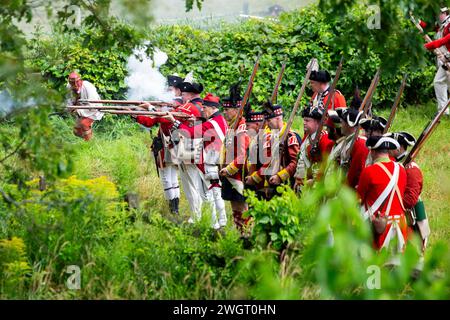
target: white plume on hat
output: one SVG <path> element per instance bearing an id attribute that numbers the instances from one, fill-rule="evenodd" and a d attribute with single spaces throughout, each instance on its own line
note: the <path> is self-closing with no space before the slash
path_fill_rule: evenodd
<path id="1" fill-rule="evenodd" d="M 311 71 L 318 71 L 319 69 L 319 65 L 317 59 L 313 58 L 314 59 L 311 59 L 309 63 L 307 65 L 307 71 L 310 67 L 312 63 L 313 65 Z"/>
<path id="2" fill-rule="evenodd" d="M 195 80 L 193 75 L 193 71 L 190 71 L 186 76 L 184 80 L 184 82 L 187 82 L 193 84 Z"/>

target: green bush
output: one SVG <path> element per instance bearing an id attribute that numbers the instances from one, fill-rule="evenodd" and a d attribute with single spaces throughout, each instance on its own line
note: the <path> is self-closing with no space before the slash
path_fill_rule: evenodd
<path id="1" fill-rule="evenodd" d="M 134 46 L 144 38 L 168 54 L 169 60 L 162 68 L 163 74 L 186 74 L 192 70 L 195 77 L 205 85 L 205 90 L 224 96 L 228 94 L 228 87 L 242 76 L 244 86 L 257 55 L 262 54 L 260 67 L 253 91 L 252 103 L 257 104 L 267 99 L 273 88 L 274 82 L 283 61 L 288 63 L 279 96 L 280 103 L 289 106 L 293 105 L 310 59 L 316 56 L 321 67 L 333 73 L 342 54 L 345 58 L 344 67 L 338 87 L 350 101 L 357 84 L 364 93 L 381 62 L 386 60 L 385 55 L 369 48 L 381 45 L 370 40 L 371 33 L 366 34 L 367 42 L 358 44 L 353 38 L 350 47 L 342 42 L 342 36 L 363 23 L 367 17 L 363 6 L 355 6 L 345 20 L 337 15 L 332 21 L 313 5 L 306 8 L 283 14 L 278 22 L 270 21 L 250 20 L 237 24 L 221 23 L 220 27 L 208 30 L 196 29 L 188 25 L 164 25 L 150 28 L 145 36 L 132 32 L 132 28 L 119 24 L 115 28 L 124 34 L 129 33 L 128 42 L 114 42 L 113 38 L 99 45 L 96 41 L 102 38 L 102 32 L 92 29 L 61 35 L 57 33 L 48 38 L 39 35 L 30 44 L 30 65 L 48 77 L 58 89 L 64 86 L 68 72 L 73 69 L 79 69 L 85 79 L 91 81 L 97 86 L 103 98 L 123 98 L 126 91 L 124 79 L 127 74 L 126 60 Z M 431 83 L 435 69 L 432 58 L 420 65 L 413 59 L 408 63 L 389 65 L 383 69 L 380 83 L 373 100 L 375 106 L 388 107 L 394 99 L 404 72 L 410 73 L 403 99 L 408 103 L 419 103 L 428 100 L 433 94 Z M 397 48 L 399 42 L 393 39 L 384 45 L 386 52 L 396 52 L 409 48 Z M 410 22 L 398 13 L 399 28 L 411 28 Z M 366 52 L 365 59 L 361 59 L 361 52 Z M 306 94 L 303 103 L 307 101 Z"/>

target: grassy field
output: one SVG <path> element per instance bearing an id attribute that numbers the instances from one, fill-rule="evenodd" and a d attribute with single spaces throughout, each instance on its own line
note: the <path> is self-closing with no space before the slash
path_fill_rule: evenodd
<path id="1" fill-rule="evenodd" d="M 19 209 L 0 201 L 0 298 L 9 299 L 286 299 L 449 299 L 450 278 L 446 273 L 450 264 L 448 223 L 449 199 L 449 144 L 446 139 L 450 130 L 448 118 L 444 119 L 418 159 L 425 176 L 424 199 L 430 219 L 432 234 L 426 261 L 427 276 L 410 283 L 408 276 L 418 256 L 412 245 L 403 256 L 403 266 L 394 273 L 383 269 L 383 290 L 369 290 L 365 287 L 368 265 L 382 265 L 386 255 L 377 255 L 369 248 L 370 236 L 367 226 L 359 217 L 355 196 L 349 189 L 341 187 L 335 178 L 329 184 L 312 189 L 299 199 L 293 194 L 287 193 L 276 202 L 261 205 L 259 215 L 262 219 L 267 214 L 280 222 L 283 216 L 289 219 L 283 230 L 270 229 L 283 237 L 283 232 L 294 231 L 295 240 L 284 254 L 256 238 L 249 244 L 243 243 L 231 222 L 222 234 L 213 232 L 206 217 L 196 226 L 173 224 L 156 172 L 153 158 L 149 151 L 151 140 L 149 132 L 129 119 L 108 116 L 95 126 L 95 138 L 87 143 L 72 135 L 72 120 L 53 119 L 59 131 L 74 147 L 74 177 L 59 180 L 43 192 L 37 191 L 37 179 L 29 182 L 30 190 L 19 192 L 15 186 L 3 183 L 2 188 L 14 196 L 15 201 L 24 204 Z M 417 136 L 434 112 L 434 105 L 400 109 L 393 129 L 409 131 Z M 67 286 L 67 266 L 80 266 L 81 274 L 81 290 L 73 290 Z M 128 192 L 139 194 L 140 206 L 139 210 L 130 210 L 123 201 Z M 189 215 L 188 204 L 182 195 L 181 214 L 185 219 Z M 327 244 L 329 225 L 333 226 L 334 246 L 330 248 Z M 265 234 L 264 226 L 255 224 L 258 237 Z M 301 119 L 297 119 L 294 127 L 302 133 Z M 232 214 L 227 203 L 227 213 Z"/>

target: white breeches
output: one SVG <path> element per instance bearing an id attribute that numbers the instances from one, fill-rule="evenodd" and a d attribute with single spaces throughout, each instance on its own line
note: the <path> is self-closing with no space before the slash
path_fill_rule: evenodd
<path id="1" fill-rule="evenodd" d="M 440 61 L 438 64 L 438 69 L 435 76 L 434 81 L 434 86 L 438 107 L 438 111 L 442 110 L 447 104 L 448 100 L 448 92 L 450 84 L 450 80 L 449 73 L 441 67 L 442 63 Z M 447 109 L 446 114 L 449 114 L 449 109 Z"/>
<path id="2" fill-rule="evenodd" d="M 189 204 L 193 220 L 199 220 L 201 217 L 201 207 L 204 199 L 206 201 L 206 195 L 204 191 L 205 187 L 201 176 L 201 172 L 195 164 L 180 164 L 179 171 L 181 183 L 186 197 Z"/>
<path id="3" fill-rule="evenodd" d="M 227 219 L 225 207 L 225 203 L 221 195 L 221 188 L 219 187 L 214 187 L 207 191 L 207 200 L 210 205 L 211 211 L 211 219 L 212 225 L 217 224 L 215 223 L 220 223 L 221 226 L 226 225 Z"/>
<path id="4" fill-rule="evenodd" d="M 163 186 L 165 198 L 168 200 L 171 200 L 180 197 L 180 192 L 178 180 L 178 171 L 177 166 L 172 165 L 168 165 L 168 166 L 158 169 L 161 182 Z"/>

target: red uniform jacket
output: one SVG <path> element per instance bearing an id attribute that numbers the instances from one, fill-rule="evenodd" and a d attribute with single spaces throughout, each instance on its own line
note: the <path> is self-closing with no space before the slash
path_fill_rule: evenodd
<path id="1" fill-rule="evenodd" d="M 231 129 L 228 130 L 221 156 L 222 160 L 222 164 L 227 170 L 231 177 L 229 178 L 242 182 L 244 175 L 243 171 L 246 158 L 246 153 L 249 143 L 249 139 L 246 128 L 245 118 L 241 118 L 236 133 Z"/>
<path id="2" fill-rule="evenodd" d="M 406 243 L 407 235 L 407 223 L 401 201 L 404 196 L 406 185 L 406 172 L 403 166 L 399 165 L 399 177 L 397 185 L 399 190 L 400 196 L 395 191 L 390 211 L 389 211 L 386 227 L 380 234 L 376 233 L 374 236 L 373 246 L 377 249 L 381 249 L 389 246 L 390 241 L 394 238 L 399 239 L 397 245 L 399 249 L 403 250 Z M 358 194 L 366 211 L 377 200 L 390 181 L 390 179 L 384 170 L 379 165 L 375 164 L 365 168 L 362 173 L 360 179 L 357 189 Z M 380 216 L 386 216 L 387 207 L 390 199 L 390 194 L 377 211 L 372 213 L 375 215 L 380 214 Z M 377 160 L 383 164 L 391 174 L 393 174 L 395 162 L 386 158 Z M 391 232 L 392 228 L 394 228 L 394 237 Z"/>
<path id="3" fill-rule="evenodd" d="M 149 128 L 154 126 L 160 123 L 160 130 L 158 134 L 162 133 L 167 136 L 169 136 L 173 123 L 167 119 L 159 118 L 154 118 L 146 116 L 137 116 L 136 119 L 137 122 Z M 202 117 L 202 108 L 201 99 L 194 99 L 193 101 L 182 105 L 177 106 L 174 111 L 177 112 L 182 112 L 191 116 L 198 118 Z M 161 168 L 165 166 L 165 158 L 164 149 L 162 149 L 158 156 L 158 166 Z M 188 123 L 186 120 L 184 123 Z"/>
<path id="4" fill-rule="evenodd" d="M 320 139 L 319 140 L 319 145 L 318 145 L 320 152 L 320 157 L 319 162 L 323 160 L 323 156 L 325 155 L 329 155 L 334 145 L 334 141 L 330 139 L 329 140 L 328 133 L 324 130 L 322 130 Z M 307 146 L 307 155 L 308 159 L 312 160 L 311 151 L 312 146 L 311 143 Z M 302 141 L 302 144 L 308 138 L 310 141 L 309 136 L 305 135 Z M 312 162 L 314 163 L 318 161 L 311 161 Z"/>
<path id="5" fill-rule="evenodd" d="M 423 187 L 423 176 L 421 171 L 419 167 L 415 162 L 412 162 L 405 167 L 407 178 L 405 193 L 403 198 L 405 209 L 412 209 L 417 203 Z"/>
<path id="6" fill-rule="evenodd" d="M 366 208 L 366 209 L 373 205 L 373 204 L 378 198 L 389 183 L 390 179 L 384 171 L 378 165 L 374 164 L 363 169 L 358 184 L 357 191 L 362 203 Z M 405 190 L 407 181 L 405 168 L 400 165 L 398 184 L 399 191 L 402 198 L 404 197 Z M 394 197 L 389 215 L 400 215 L 404 213 L 400 200 L 396 193 Z M 389 172 L 393 175 L 394 169 L 394 162 L 386 158 L 382 160 L 383 165 L 385 165 Z M 389 198 L 381 206 L 379 210 L 382 216 L 386 213 Z"/>
<path id="7" fill-rule="evenodd" d="M 334 107 L 335 109 L 340 108 L 345 108 L 346 106 L 346 100 L 345 98 L 339 90 L 336 90 L 335 94 L 334 95 Z M 323 107 L 325 107 L 329 97 L 329 93 L 327 90 L 322 96 L 321 100 L 321 104 L 319 100 L 318 103 Z M 317 100 L 318 93 L 314 93 L 312 97 L 311 98 L 311 102 L 314 107 L 314 101 Z M 333 107 L 333 103 L 329 103 L 328 109 L 332 109 Z"/>
<path id="8" fill-rule="evenodd" d="M 358 184 L 359 179 L 362 172 L 365 167 L 366 161 L 369 151 L 366 145 L 366 139 L 358 137 L 354 145 L 351 155 L 348 173 L 347 174 L 347 181 L 348 185 L 355 189 Z"/>
<path id="9" fill-rule="evenodd" d="M 446 26 L 443 30 L 442 34 L 443 36 L 439 39 L 437 39 L 426 44 L 425 43 L 425 47 L 429 50 L 433 50 L 445 45 L 448 50 L 450 50 L 450 23 L 446 25 Z"/>
<path id="10" fill-rule="evenodd" d="M 191 116 L 198 118 L 202 118 L 202 100 L 198 98 L 177 107 L 173 112 L 182 112 Z M 159 118 L 154 118 L 146 116 L 137 116 L 136 121 L 141 124 L 147 127 L 151 127 L 159 123 L 163 128 L 163 124 L 167 126 L 168 130 L 172 127 L 173 123 L 167 119 Z M 187 124 L 187 121 L 183 122 Z"/>
<path id="11" fill-rule="evenodd" d="M 271 174 L 267 174 L 270 176 L 276 174 L 281 178 L 282 182 L 286 182 L 293 177 L 296 171 L 297 163 L 298 158 L 297 158 L 300 148 L 300 140 L 299 142 L 296 135 L 292 130 L 288 133 L 286 149 L 280 160 L 282 161 L 280 164 L 279 171 Z M 260 183 L 263 179 L 266 174 L 266 170 L 268 169 L 272 162 L 270 161 L 264 161 L 258 171 L 254 172 L 252 176 L 256 183 Z M 271 150 L 272 151 L 271 141 L 272 143 L 272 135 L 269 131 L 265 136 L 264 140 L 264 144 L 263 148 L 266 159 L 264 160 L 272 160 Z M 281 138 L 284 131 L 286 124 L 285 124 L 279 134 Z"/>
<path id="12" fill-rule="evenodd" d="M 206 121 L 201 124 L 194 126 L 190 127 L 185 124 L 180 124 L 179 129 L 181 134 L 185 134 L 192 138 L 204 138 L 204 146 L 205 150 L 212 148 L 219 154 L 221 148 L 223 144 L 223 139 L 226 134 L 228 127 L 226 120 L 220 112 L 216 112 Z M 212 121 L 216 122 L 221 132 L 217 132 L 216 127 L 214 126 Z"/>

